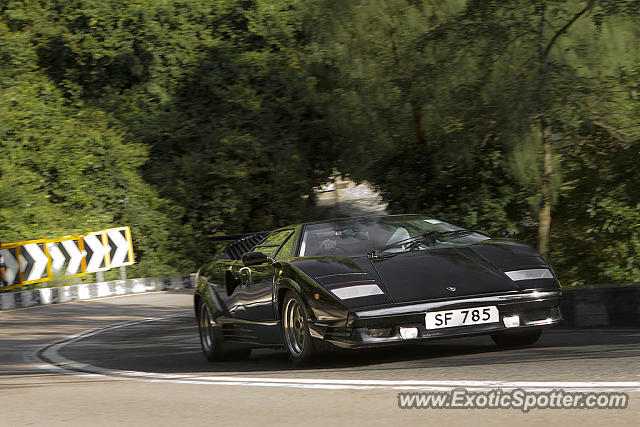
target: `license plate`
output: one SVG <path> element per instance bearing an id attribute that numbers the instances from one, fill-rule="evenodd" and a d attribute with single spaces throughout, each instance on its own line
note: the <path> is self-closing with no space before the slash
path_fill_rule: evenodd
<path id="1" fill-rule="evenodd" d="M 432 312 L 426 312 L 426 329 L 433 329 L 481 324 L 499 322 L 499 312 L 496 306 L 489 306 L 485 307 L 480 307 Z"/>

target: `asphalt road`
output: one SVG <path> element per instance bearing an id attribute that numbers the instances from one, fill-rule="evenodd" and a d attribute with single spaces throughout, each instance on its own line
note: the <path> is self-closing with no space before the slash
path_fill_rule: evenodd
<path id="1" fill-rule="evenodd" d="M 339 352 L 326 356 L 311 368 L 293 369 L 283 352 L 276 350 L 255 350 L 249 360 L 210 364 L 201 356 L 189 293 L 154 293 L 141 295 L 0 312 L 0 425 L 185 425 L 195 423 L 216 425 L 277 424 L 463 424 L 537 424 L 558 423 L 587 425 L 609 423 L 634 424 L 640 412 L 640 392 L 630 393 L 629 408 L 621 410 L 533 410 L 526 414 L 518 410 L 475 409 L 397 409 L 398 384 L 422 382 L 465 383 L 533 383 L 640 382 L 640 329 L 559 330 L 547 330 L 538 345 L 530 348 L 505 350 L 497 349 L 487 337 L 479 337 L 436 342 L 425 345 L 352 352 Z M 36 354 L 41 357 L 54 355 L 67 362 L 68 374 L 52 371 Z M 52 342 L 95 328 L 92 334 L 51 347 Z M 146 318 L 164 318 L 140 323 L 122 324 Z M 84 375 L 77 371 L 97 372 L 101 375 Z M 374 387 L 361 387 L 357 384 L 374 384 Z M 120 327 L 102 330 L 117 323 Z"/>

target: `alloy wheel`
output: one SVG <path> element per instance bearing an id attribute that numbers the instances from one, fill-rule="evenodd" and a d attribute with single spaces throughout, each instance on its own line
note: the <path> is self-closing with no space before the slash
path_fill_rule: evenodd
<path id="1" fill-rule="evenodd" d="M 307 344 L 307 336 L 306 323 L 303 309 L 295 298 L 291 298 L 287 300 L 283 315 L 284 324 L 285 338 L 288 349 L 293 356 L 300 357 L 303 353 Z"/>

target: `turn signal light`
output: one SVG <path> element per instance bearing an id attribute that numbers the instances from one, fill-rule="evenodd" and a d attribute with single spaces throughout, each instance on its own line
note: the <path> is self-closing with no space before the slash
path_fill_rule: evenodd
<path id="1" fill-rule="evenodd" d="M 519 315 L 514 315 L 512 316 L 507 316 L 503 317 L 503 322 L 505 326 L 505 327 L 509 328 L 516 327 L 520 326 L 520 319 Z"/>
<path id="2" fill-rule="evenodd" d="M 401 337 L 404 339 L 413 339 L 417 338 L 418 334 L 418 328 L 414 327 L 400 327 L 399 329 Z"/>

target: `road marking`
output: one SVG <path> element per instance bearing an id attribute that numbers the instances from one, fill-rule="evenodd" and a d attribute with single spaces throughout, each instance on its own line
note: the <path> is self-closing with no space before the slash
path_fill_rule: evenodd
<path id="1" fill-rule="evenodd" d="M 261 377 L 211 376 L 168 374 L 103 368 L 88 364 L 71 360 L 60 355 L 59 351 L 64 347 L 80 340 L 105 332 L 151 322 L 155 322 L 180 317 L 193 316 L 193 312 L 189 311 L 172 315 L 131 321 L 100 328 L 87 330 L 53 342 L 39 348 L 32 354 L 32 358 L 40 363 L 39 367 L 46 370 L 92 378 L 98 377 L 119 380 L 132 380 L 136 381 L 225 386 L 277 387 L 332 390 L 374 390 L 378 389 L 422 391 L 449 391 L 462 388 L 475 391 L 488 391 L 496 389 L 508 390 L 521 389 L 529 391 L 550 391 L 558 389 L 575 392 L 596 392 L 615 391 L 640 392 L 640 381 L 601 381 L 597 382 L 571 381 L 499 381 L 458 380 L 448 381 L 435 380 L 431 381 L 417 380 L 367 380 Z"/>

